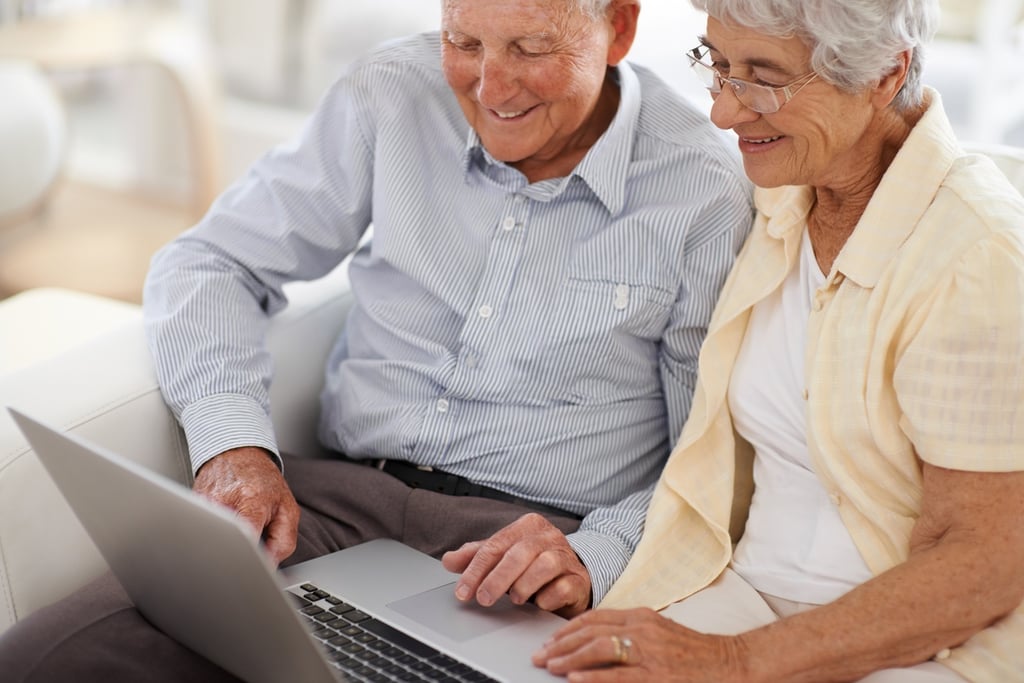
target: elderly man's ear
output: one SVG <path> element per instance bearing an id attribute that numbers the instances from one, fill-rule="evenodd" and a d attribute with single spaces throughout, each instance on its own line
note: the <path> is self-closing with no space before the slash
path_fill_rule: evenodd
<path id="1" fill-rule="evenodd" d="M 607 11 L 610 19 L 611 28 L 614 32 L 609 47 L 607 60 L 608 66 L 615 66 L 624 59 L 631 47 L 635 38 L 640 7 L 640 0 L 612 0 Z"/>

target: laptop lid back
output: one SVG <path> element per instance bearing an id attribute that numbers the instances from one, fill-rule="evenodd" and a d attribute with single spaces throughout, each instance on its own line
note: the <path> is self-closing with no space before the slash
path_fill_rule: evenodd
<path id="1" fill-rule="evenodd" d="M 10 408 L 14 419 L 140 612 L 152 623 L 179 642 L 241 678 L 254 683 L 288 681 L 333 682 L 338 680 L 283 594 L 269 559 L 259 547 L 255 535 L 228 511 L 118 455 L 87 444 L 72 435 L 64 434 Z"/>

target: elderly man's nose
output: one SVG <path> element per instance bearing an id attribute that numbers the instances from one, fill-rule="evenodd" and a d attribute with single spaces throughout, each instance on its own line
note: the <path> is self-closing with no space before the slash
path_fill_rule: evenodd
<path id="1" fill-rule="evenodd" d="M 493 106 L 504 103 L 515 92 L 517 77 L 515 70 L 499 56 L 490 56 L 484 58 L 481 63 L 477 92 L 478 100 L 481 104 Z"/>

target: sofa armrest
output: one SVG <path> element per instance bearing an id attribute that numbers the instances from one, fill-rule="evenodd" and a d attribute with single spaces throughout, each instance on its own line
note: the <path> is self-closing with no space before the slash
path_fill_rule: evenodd
<path id="1" fill-rule="evenodd" d="M 140 320 L 130 322 L 47 361 L 0 377 L 0 407 L 10 406 L 94 442 L 186 485 L 192 480 L 185 438 L 160 393 Z M 101 574 L 107 566 L 7 412 L 0 409 L 0 632 L 38 608 L 56 601 Z M 315 455 L 321 451 L 315 436 L 325 359 L 343 323 L 352 299 L 345 276 L 340 270 L 320 281 L 289 286 L 289 307 L 272 320 L 268 341 L 275 360 L 275 380 L 271 393 L 275 427 L 281 447 L 289 452 Z"/>
<path id="2" fill-rule="evenodd" d="M 270 392 L 271 408 L 278 447 L 291 454 L 315 457 L 326 453 L 317 440 L 317 424 L 320 412 L 319 397 L 324 384 L 326 359 L 340 333 L 354 300 L 347 278 L 347 265 L 343 265 L 325 277 L 311 282 L 293 283 L 284 288 L 289 300 L 289 306 L 273 319 L 267 341 L 274 360 L 274 379 Z"/>

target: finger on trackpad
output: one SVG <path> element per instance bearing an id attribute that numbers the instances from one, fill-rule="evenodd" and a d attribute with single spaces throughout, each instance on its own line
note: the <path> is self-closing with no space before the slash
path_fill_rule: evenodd
<path id="1" fill-rule="evenodd" d="M 484 607 L 475 602 L 460 602 L 454 595 L 455 581 L 390 603 L 387 607 L 457 642 L 463 642 L 495 631 L 530 618 L 530 612 L 537 609 L 532 605 L 516 606 L 505 594 L 494 606 Z"/>

